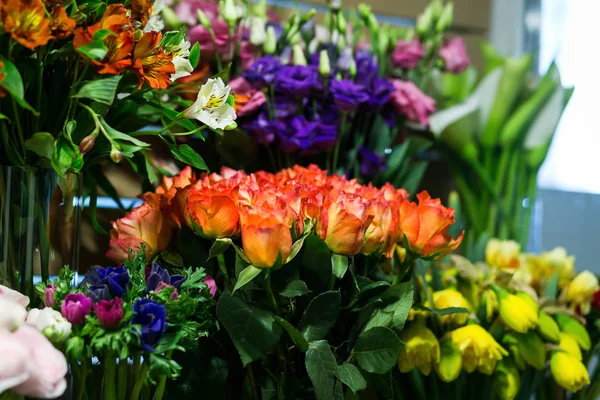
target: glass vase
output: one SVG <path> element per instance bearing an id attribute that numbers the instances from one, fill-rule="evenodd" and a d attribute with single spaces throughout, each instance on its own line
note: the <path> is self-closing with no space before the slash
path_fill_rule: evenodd
<path id="1" fill-rule="evenodd" d="M 81 174 L 68 174 L 64 177 L 58 176 L 53 170 L 41 168 L 25 168 L 9 166 L 0 166 L 0 283 L 29 296 L 32 301 L 32 306 L 36 305 L 34 285 L 41 280 L 46 281 L 52 275 L 56 275 L 63 266 L 68 265 L 77 272 L 79 257 L 79 234 L 82 199 L 81 195 L 82 185 Z"/>

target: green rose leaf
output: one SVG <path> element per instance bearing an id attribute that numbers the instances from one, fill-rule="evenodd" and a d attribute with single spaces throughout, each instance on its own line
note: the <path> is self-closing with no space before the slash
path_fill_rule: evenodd
<path id="1" fill-rule="evenodd" d="M 209 254 L 208 259 L 210 259 L 224 253 L 230 246 L 231 244 L 231 239 L 226 238 L 224 239 L 216 239 L 209 251 Z"/>
<path id="2" fill-rule="evenodd" d="M 323 339 L 329 330 L 335 323 L 338 317 L 341 307 L 341 297 L 339 291 L 329 291 L 316 296 L 309 304 L 302 317 L 299 324 L 299 328 L 306 340 L 311 341 Z"/>
<path id="3" fill-rule="evenodd" d="M 250 265 L 241 271 L 238 277 L 234 288 L 233 293 L 250 282 L 251 281 L 262 272 L 262 269 L 256 267 L 252 265 Z"/>
<path id="4" fill-rule="evenodd" d="M 355 393 L 366 388 L 367 384 L 362 374 L 358 368 L 354 365 L 350 363 L 345 363 L 338 366 L 336 372 L 336 376 L 345 384 Z"/>
<path id="5" fill-rule="evenodd" d="M 348 257 L 343 255 L 333 254 L 331 258 L 332 266 L 332 272 L 338 279 L 342 279 L 346 272 L 348 268 Z"/>
<path id="6" fill-rule="evenodd" d="M 194 150 L 187 144 L 179 145 L 180 146 L 169 144 L 169 148 L 173 156 L 178 160 L 200 170 L 208 171 L 208 168 L 205 163 L 202 157 Z"/>
<path id="7" fill-rule="evenodd" d="M 280 325 L 275 320 L 272 314 L 268 311 L 250 306 L 242 297 L 236 296 L 226 291 L 221 297 L 217 305 L 217 315 L 220 321 L 227 331 L 240 355 L 243 366 L 262 357 L 278 343 L 282 332 Z"/>
<path id="8" fill-rule="evenodd" d="M 301 266 L 300 271 L 300 276 L 306 283 L 309 289 L 316 292 L 326 291 L 332 276 L 331 257 L 331 253 L 324 241 L 314 235 L 308 235 L 304 241 L 303 249 L 296 258 L 292 261 L 297 263 Z"/>
<path id="9" fill-rule="evenodd" d="M 83 85 L 73 97 L 78 98 L 87 98 L 111 106 L 114 100 L 119 82 L 121 78 L 121 75 L 116 75 L 107 78 L 99 79 L 87 82 Z"/>
<path id="10" fill-rule="evenodd" d="M 299 350 L 305 353 L 308 349 L 309 344 L 299 331 L 287 321 L 279 316 L 274 316 L 275 320 L 280 324 L 282 328 L 286 330 L 290 337 L 298 347 Z"/>
<path id="11" fill-rule="evenodd" d="M 379 326 L 362 333 L 358 338 L 354 347 L 353 352 L 360 367 L 369 373 L 383 374 L 389 371 L 396 363 L 403 346 L 402 343 L 395 333 L 391 329 L 381 326 Z"/>
<path id="12" fill-rule="evenodd" d="M 307 287 L 305 282 L 301 280 L 294 280 L 289 283 L 286 286 L 279 294 L 281 296 L 290 298 L 304 295 L 310 293 L 310 291 Z"/>
<path id="13" fill-rule="evenodd" d="M 317 400 L 329 400 L 333 399 L 333 394 L 335 382 L 335 374 L 337 370 L 337 363 L 335 358 L 327 341 L 323 340 L 319 340 L 308 344 L 310 345 L 306 354 L 305 361 L 306 368 L 310 379 L 313 384 L 315 391 L 315 396 Z"/>

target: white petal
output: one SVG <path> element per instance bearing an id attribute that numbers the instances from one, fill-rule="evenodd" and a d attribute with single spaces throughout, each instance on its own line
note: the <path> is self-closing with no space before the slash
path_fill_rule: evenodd
<path id="1" fill-rule="evenodd" d="M 170 78 L 172 82 L 182 77 L 189 76 L 193 70 L 192 66 L 188 59 L 181 56 L 175 56 L 172 61 L 175 68 L 175 72 Z"/>

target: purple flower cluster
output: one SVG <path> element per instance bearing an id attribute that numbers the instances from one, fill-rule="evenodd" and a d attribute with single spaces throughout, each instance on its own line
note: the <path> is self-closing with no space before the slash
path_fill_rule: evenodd
<path id="1" fill-rule="evenodd" d="M 124 266 L 103 268 L 104 267 L 95 266 L 87 273 L 84 281 L 84 285 L 87 284 L 87 296 L 90 297 L 93 303 L 97 303 L 102 300 L 109 300 L 115 297 L 121 297 L 126 293 L 130 280 L 130 278 L 127 270 Z"/>

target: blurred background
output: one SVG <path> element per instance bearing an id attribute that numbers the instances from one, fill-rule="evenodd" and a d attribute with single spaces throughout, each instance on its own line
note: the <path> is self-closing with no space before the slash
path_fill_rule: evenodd
<path id="1" fill-rule="evenodd" d="M 575 86 L 575 92 L 563 116 L 548 156 L 539 175 L 540 191 L 534 210 L 530 251 L 544 251 L 562 245 L 575 255 L 577 268 L 600 273 L 600 266 L 596 261 L 595 244 L 600 228 L 600 158 L 597 153 L 600 136 L 590 117 L 594 115 L 600 80 L 595 79 L 600 59 L 600 53 L 588 49 L 597 30 L 597 17 L 600 13 L 600 0 L 454 0 L 455 14 L 452 31 L 463 37 L 473 64 L 481 68 L 482 61 L 479 49 L 480 42 L 489 39 L 502 55 L 516 56 L 529 52 L 535 55 L 532 73 L 544 74 L 552 60 L 558 64 L 564 86 Z M 430 1 L 423 0 L 344 0 L 343 7 L 352 7 L 362 2 L 367 2 L 382 21 L 393 25 L 413 26 L 416 18 Z M 108 237 L 96 233 L 85 210 L 82 227 L 81 271 L 86 271 L 92 264 L 108 264 L 103 254 L 108 247 Z M 128 175 L 121 168 L 108 175 L 127 208 L 137 205 L 136 198 L 142 191 L 142 186 L 133 173 Z M 442 160 L 430 167 L 423 185 L 435 195 L 444 196 L 453 185 L 449 180 L 446 166 Z M 327 0 L 268 0 L 269 5 L 284 17 L 293 7 L 305 11 L 313 7 L 322 13 L 326 8 Z M 102 197 L 98 201 L 99 218 L 102 225 L 108 229 L 111 221 L 124 215 L 110 197 Z"/>

